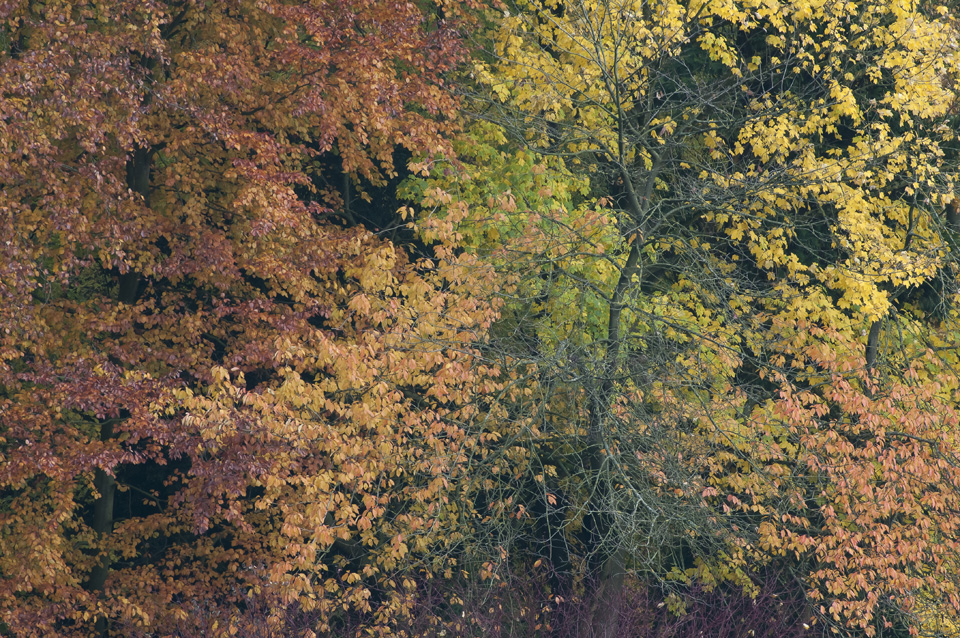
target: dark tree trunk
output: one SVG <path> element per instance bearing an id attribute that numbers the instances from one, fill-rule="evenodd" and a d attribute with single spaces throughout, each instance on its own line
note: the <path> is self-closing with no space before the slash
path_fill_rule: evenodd
<path id="1" fill-rule="evenodd" d="M 101 542 L 101 548 L 106 546 L 106 540 L 113 531 L 114 523 L 114 506 L 117 483 L 113 473 L 102 468 L 95 469 L 94 484 L 98 497 L 94 504 L 92 528 Z M 137 148 L 131 155 L 126 167 L 128 187 L 143 198 L 145 205 L 149 206 L 150 194 L 150 174 L 153 151 L 148 148 Z M 99 561 L 89 574 L 85 586 L 88 591 L 95 592 L 102 598 L 105 594 L 105 586 L 111 567 L 111 559 L 108 551 L 104 551 Z M 132 304 L 136 302 L 141 278 L 138 272 L 128 271 L 120 275 L 117 302 L 125 304 Z M 113 438 L 115 418 L 102 421 L 100 428 L 100 441 L 106 442 Z M 101 616 L 97 618 L 94 630 L 95 635 L 105 637 L 109 635 L 109 623 L 106 617 Z M 121 413 L 125 406 L 119 406 Z"/>
<path id="2" fill-rule="evenodd" d="M 585 518 L 584 527 L 587 553 L 590 558 L 588 581 L 595 589 L 588 594 L 588 611 L 580 630 L 581 638 L 615 638 L 619 622 L 625 578 L 625 553 L 623 547 L 624 539 L 616 538 L 613 513 L 609 511 L 611 482 L 607 460 L 607 447 L 610 404 L 615 387 L 613 382 L 622 346 L 621 322 L 626 293 L 638 268 L 640 252 L 635 244 L 631 249 L 611 299 L 607 330 L 606 349 L 598 381 L 591 401 L 588 443 L 584 461 L 596 483 L 591 502 L 587 503 L 588 514 Z"/>

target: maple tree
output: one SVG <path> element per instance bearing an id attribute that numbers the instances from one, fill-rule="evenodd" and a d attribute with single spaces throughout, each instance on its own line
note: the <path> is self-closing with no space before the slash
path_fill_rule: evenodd
<path id="1" fill-rule="evenodd" d="M 475 225 L 467 242 L 494 260 L 510 284 L 494 350 L 528 392 L 509 413 L 530 460 L 519 467 L 529 478 L 530 491 L 511 493 L 533 520 L 517 536 L 539 533 L 549 555 L 596 587 L 581 631 L 589 635 L 614 636 L 627 574 L 713 586 L 726 582 L 755 589 L 753 570 L 767 563 L 789 567 L 806 590 L 811 609 L 839 632 L 931 631 L 930 618 L 956 614 L 957 515 L 955 242 L 954 27 L 948 8 L 897 2 L 635 2 L 628 0 L 527 1 L 492 15 L 489 53 L 473 67 L 478 124 L 464 145 L 466 171 L 437 170 L 430 180 L 468 201 Z"/>
<path id="2" fill-rule="evenodd" d="M 0 4 L 0 326 L 0 633 L 24 636 L 284 634 L 289 616 L 299 614 L 312 632 L 334 632 L 345 617 L 363 617 L 366 630 L 388 632 L 392 620 L 408 612 L 411 566 L 444 567 L 425 552 L 445 524 L 446 483 L 460 472 L 475 440 L 458 426 L 493 373 L 471 364 L 474 346 L 496 314 L 484 291 L 497 288 L 490 270 L 458 251 L 450 220 L 420 223 L 419 255 L 387 240 L 351 213 L 403 171 L 402 152 L 445 152 L 457 102 L 443 87 L 443 77 L 463 56 L 456 27 L 470 4 L 352 1 L 24 1 Z M 394 209 L 365 216 L 399 225 Z"/>

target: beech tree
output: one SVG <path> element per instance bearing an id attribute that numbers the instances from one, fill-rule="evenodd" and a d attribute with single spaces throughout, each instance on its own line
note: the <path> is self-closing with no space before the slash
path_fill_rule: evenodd
<path id="1" fill-rule="evenodd" d="M 552 556 L 595 587 L 583 635 L 615 636 L 624 578 L 633 575 L 714 587 L 726 581 L 751 590 L 756 568 L 775 562 L 788 567 L 806 591 L 811 611 L 840 632 L 934 631 L 928 620 L 957 612 L 956 328 L 953 214 L 956 169 L 953 131 L 955 34 L 948 8 L 886 1 L 793 3 L 576 1 L 516 2 L 494 16 L 489 57 L 472 69 L 478 95 L 475 161 L 462 173 L 437 171 L 433 184 L 457 184 L 478 222 L 472 244 L 515 278 L 496 340 L 506 369 L 519 362 L 529 393 L 510 411 L 534 489 L 519 495 Z M 555 185 L 589 180 L 579 196 Z"/>
<path id="2" fill-rule="evenodd" d="M 300 614 L 307 631 L 334 632 L 345 617 L 363 618 L 366 630 L 383 632 L 410 607 L 413 566 L 444 568 L 442 561 L 417 561 L 444 526 L 445 488 L 475 443 L 458 425 L 491 375 L 472 365 L 473 349 L 496 312 L 476 291 L 494 288 L 489 271 L 457 251 L 450 220 L 421 224 L 420 254 L 411 253 L 355 221 L 350 208 L 405 170 L 396 151 L 444 153 L 457 102 L 443 89 L 443 77 L 463 56 L 456 30 L 464 3 L 225 1 L 21 1 L 0 5 L 0 493 L 0 633 L 22 636 L 157 635 L 285 635 L 290 614 Z M 400 223 L 392 209 L 381 218 Z"/>

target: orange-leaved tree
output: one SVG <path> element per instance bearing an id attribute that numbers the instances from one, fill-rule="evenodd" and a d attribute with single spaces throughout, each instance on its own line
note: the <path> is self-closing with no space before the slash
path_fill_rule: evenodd
<path id="1" fill-rule="evenodd" d="M 473 395 L 488 388 L 495 371 L 473 366 L 473 348 L 496 313 L 479 292 L 494 287 L 486 268 L 455 249 L 457 238 L 449 221 L 424 222 L 417 254 L 352 221 L 350 190 L 387 196 L 402 150 L 443 153 L 457 102 L 443 89 L 443 76 L 463 55 L 456 30 L 464 4 L 355 0 L 23 1 L 0 4 L 0 551 L 0 633 L 24 636 L 281 634 L 296 621 L 309 631 L 333 631 L 360 618 L 368 627 L 385 629 L 406 612 L 414 584 L 401 570 L 456 513 L 444 491 L 477 444 L 460 425 L 472 416 Z M 393 207 L 378 218 L 397 221 Z"/>

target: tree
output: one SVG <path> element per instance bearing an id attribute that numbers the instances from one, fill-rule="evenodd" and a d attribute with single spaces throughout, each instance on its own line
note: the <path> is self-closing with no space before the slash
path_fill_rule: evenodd
<path id="1" fill-rule="evenodd" d="M 457 101 L 443 89 L 443 77 L 461 58 L 458 5 L 401 2 L 163 1 L 62 2 L 9 2 L 0 8 L 0 326 L 0 632 L 21 636 L 156 635 L 227 635 L 258 630 L 280 635 L 290 615 L 301 614 L 308 629 L 332 632 L 345 617 L 363 617 L 368 627 L 382 631 L 408 607 L 410 581 L 402 576 L 447 521 L 444 482 L 457 475 L 473 442 L 457 424 L 469 416 L 472 394 L 491 380 L 471 364 L 473 348 L 496 311 L 476 290 L 493 286 L 487 269 L 458 253 L 448 223 L 424 224 L 420 255 L 410 252 L 351 220 L 351 189 L 368 198 L 404 169 L 396 152 L 445 152 Z M 268 619 L 250 617 L 263 606 Z"/>
<path id="2" fill-rule="evenodd" d="M 516 2 L 495 17 L 488 60 L 475 65 L 474 78 L 491 96 L 477 113 L 517 141 L 516 165 L 541 165 L 589 177 L 592 199 L 551 201 L 535 177 L 490 200 L 487 231 L 507 238 L 502 266 L 529 286 L 505 310 L 502 368 L 522 362 L 531 396 L 509 411 L 526 431 L 534 485 L 525 511 L 554 513 L 562 532 L 550 535 L 581 556 L 587 580 L 597 585 L 584 635 L 614 636 L 625 575 L 636 574 L 751 587 L 751 566 L 777 561 L 790 567 L 820 614 L 840 628 L 872 634 L 894 626 L 921 628 L 917 608 L 956 611 L 956 451 L 954 230 L 948 225 L 955 178 L 952 22 L 947 9 L 885 1 L 807 3 L 575 1 Z M 483 188 L 462 191 L 472 204 L 486 200 Z M 538 251 L 545 224 L 557 239 Z M 478 151 L 475 171 L 483 175 L 487 156 Z M 588 228 L 570 223 L 594 210 Z M 448 185 L 457 175 L 436 175 L 435 180 Z"/>

